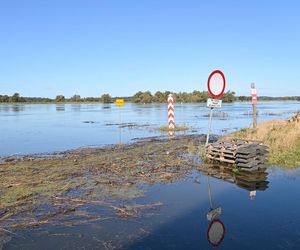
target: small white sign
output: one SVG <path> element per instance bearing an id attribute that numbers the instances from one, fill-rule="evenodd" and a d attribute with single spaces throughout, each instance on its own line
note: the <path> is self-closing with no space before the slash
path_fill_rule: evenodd
<path id="1" fill-rule="evenodd" d="M 209 98 L 207 101 L 207 107 L 212 108 L 221 108 L 222 104 L 222 100 L 217 99 L 213 99 Z"/>

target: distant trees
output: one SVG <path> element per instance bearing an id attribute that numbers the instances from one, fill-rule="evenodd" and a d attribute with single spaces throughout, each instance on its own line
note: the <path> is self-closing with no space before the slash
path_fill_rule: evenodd
<path id="1" fill-rule="evenodd" d="M 154 95 L 154 102 L 158 102 L 160 103 L 165 102 L 166 97 L 164 93 L 160 91 L 157 91 Z"/>
<path id="2" fill-rule="evenodd" d="M 0 103 L 18 103 L 23 102 L 32 103 L 67 102 L 76 102 L 80 103 L 89 102 L 96 102 L 110 103 L 114 102 L 117 97 L 113 97 L 106 93 L 100 96 L 102 97 L 89 97 L 81 98 L 81 95 L 76 94 L 71 97 L 66 99 L 64 95 L 57 95 L 55 99 L 46 98 L 42 97 L 22 97 L 19 93 L 15 93 L 11 96 L 5 95 L 0 95 Z M 172 92 L 168 91 L 158 91 L 153 94 L 149 91 L 140 91 L 130 97 L 118 97 L 125 100 L 125 102 L 144 103 L 166 103 L 168 95 Z M 201 91 L 195 90 L 191 93 L 185 92 L 172 93 L 174 97 L 176 103 L 191 103 L 206 102 L 210 96 L 207 91 Z M 235 92 L 231 91 L 227 91 L 221 98 L 223 102 L 246 101 L 251 101 L 251 96 L 240 96 L 236 97 Z M 278 97 L 259 96 L 258 99 L 261 101 L 285 101 L 289 100 L 294 101 L 300 101 L 300 96 Z"/>
<path id="3" fill-rule="evenodd" d="M 20 98 L 20 97 L 19 93 L 15 93 L 11 98 L 11 102 L 19 102 Z"/>
<path id="4" fill-rule="evenodd" d="M 223 94 L 222 98 L 221 98 L 223 102 L 231 103 L 232 102 L 236 101 L 235 92 L 231 91 L 227 91 L 227 92 Z"/>
<path id="5" fill-rule="evenodd" d="M 85 97 L 87 98 L 83 98 L 82 97 L 81 102 L 100 102 L 101 100 L 101 98 L 99 97 Z"/>
<path id="6" fill-rule="evenodd" d="M 150 103 L 154 102 L 161 103 L 167 102 L 167 99 L 168 95 L 172 92 L 168 91 L 163 92 L 157 91 L 153 96 L 150 91 L 144 91 L 146 92 L 138 91 L 131 99 L 131 101 L 137 103 Z M 210 94 L 206 91 L 202 91 L 202 92 L 194 90 L 192 93 L 182 92 L 177 93 L 173 93 L 176 102 L 181 103 L 206 102 L 209 97 L 210 99 Z M 236 100 L 235 96 L 235 92 L 229 91 L 227 91 L 222 97 L 223 102 L 232 102 Z"/>
<path id="7" fill-rule="evenodd" d="M 75 95 L 69 99 L 71 100 L 69 101 L 74 102 L 80 102 L 81 100 L 81 99 L 80 95 Z"/>
<path id="8" fill-rule="evenodd" d="M 0 95 L 0 102 L 3 103 L 11 101 L 10 100 L 9 96 L 7 95 Z"/>
<path id="9" fill-rule="evenodd" d="M 102 99 L 100 100 L 104 103 L 111 103 L 112 101 L 112 97 L 108 94 L 103 94 L 100 99 Z"/>
<path id="10" fill-rule="evenodd" d="M 240 96 L 236 99 L 239 101 L 243 101 L 241 102 L 246 101 L 247 101 L 251 100 L 251 97 L 244 96 Z"/>
<path id="11" fill-rule="evenodd" d="M 132 98 L 132 101 L 136 103 L 149 103 L 154 102 L 154 98 L 151 93 L 150 91 L 142 92 L 141 91 L 137 92 Z"/>
<path id="12" fill-rule="evenodd" d="M 16 93 L 11 96 L 5 95 L 0 95 L 0 102 L 3 103 L 11 103 L 26 102 L 26 100 L 23 96 L 22 98 L 19 93 Z"/>
<path id="13" fill-rule="evenodd" d="M 63 95 L 57 95 L 55 99 L 56 102 L 65 102 L 65 96 Z"/>

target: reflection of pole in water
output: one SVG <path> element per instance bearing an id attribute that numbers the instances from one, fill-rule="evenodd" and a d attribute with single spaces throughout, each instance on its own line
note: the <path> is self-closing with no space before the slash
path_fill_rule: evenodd
<path id="1" fill-rule="evenodd" d="M 250 199 L 253 200 L 256 196 L 256 190 L 252 190 L 254 191 L 250 191 Z"/>
<path id="2" fill-rule="evenodd" d="M 253 115 L 253 128 L 255 129 L 257 126 L 257 112 L 256 108 L 257 102 L 257 92 L 256 88 L 255 83 L 252 83 L 251 86 L 251 93 L 252 99 Z"/>
<path id="3" fill-rule="evenodd" d="M 211 188 L 209 180 L 209 176 L 207 176 L 206 180 L 207 178 L 208 192 L 210 207 L 211 211 L 213 209 L 212 198 L 211 192 Z"/>
<path id="4" fill-rule="evenodd" d="M 212 199 L 211 184 L 210 186 L 209 176 L 207 176 L 208 193 L 209 202 L 210 206 L 210 210 L 207 214 L 207 219 L 210 221 L 212 221 L 216 219 L 220 216 L 222 212 L 222 208 L 220 207 L 214 208 Z"/>
<path id="5" fill-rule="evenodd" d="M 207 234 L 207 238 L 209 243 L 215 247 L 219 246 L 222 242 L 224 238 L 225 234 L 225 227 L 222 221 L 217 218 L 221 215 L 222 211 L 221 207 L 214 208 L 213 206 L 212 197 L 211 186 L 209 180 L 209 176 L 207 175 L 208 195 L 209 196 L 210 210 L 207 214 L 207 218 L 210 223 L 208 227 Z"/>

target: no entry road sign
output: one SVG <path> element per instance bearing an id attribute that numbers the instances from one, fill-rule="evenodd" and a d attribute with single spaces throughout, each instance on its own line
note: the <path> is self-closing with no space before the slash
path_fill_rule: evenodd
<path id="1" fill-rule="evenodd" d="M 207 84 L 209 93 L 212 98 L 220 98 L 223 94 L 225 90 L 226 83 L 224 74 L 219 70 L 215 70 L 209 75 L 208 82 Z"/>
<path id="2" fill-rule="evenodd" d="M 210 109 L 209 124 L 206 142 L 206 145 L 208 145 L 210 132 L 211 132 L 212 116 L 212 112 L 214 108 L 220 108 L 222 104 L 222 100 L 214 100 L 220 98 L 223 94 L 225 90 L 226 83 L 224 74 L 219 70 L 215 70 L 209 75 L 207 85 L 210 96 L 215 99 L 208 99 L 207 103 L 207 107 L 211 108 Z"/>

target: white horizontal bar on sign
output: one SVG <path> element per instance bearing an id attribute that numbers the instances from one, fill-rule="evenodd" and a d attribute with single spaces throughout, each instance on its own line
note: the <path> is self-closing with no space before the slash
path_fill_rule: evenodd
<path id="1" fill-rule="evenodd" d="M 252 88 L 251 91 L 251 95 L 256 95 L 257 93 L 257 92 L 256 88 Z"/>
<path id="2" fill-rule="evenodd" d="M 217 99 L 213 99 L 209 98 L 207 101 L 207 107 L 212 108 L 221 108 L 222 104 L 222 100 Z"/>

